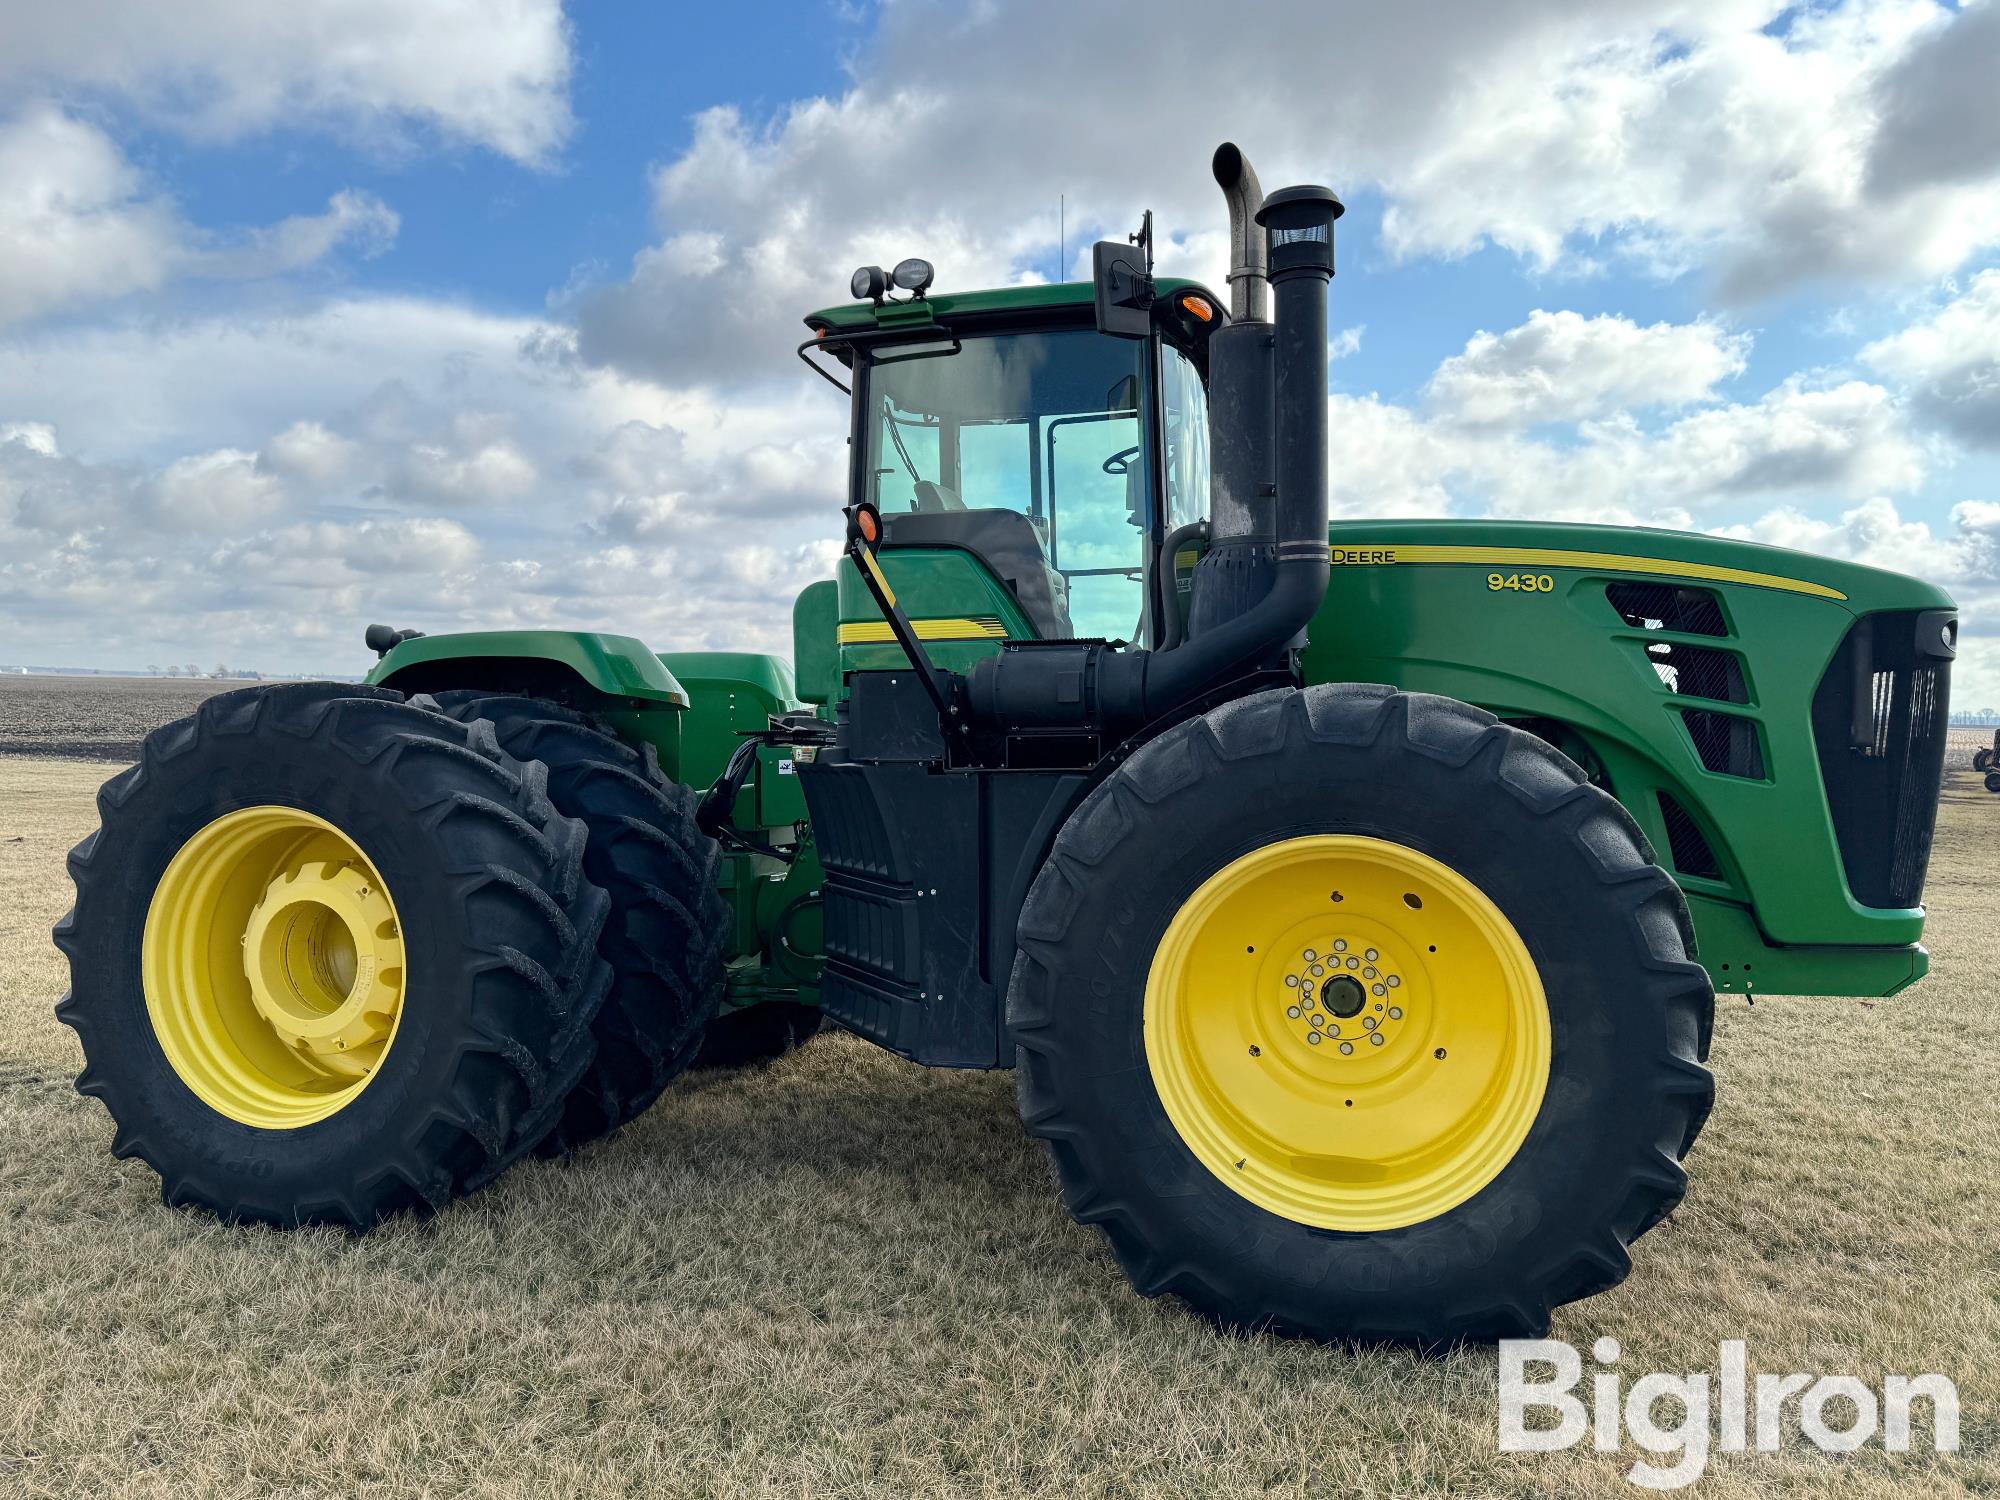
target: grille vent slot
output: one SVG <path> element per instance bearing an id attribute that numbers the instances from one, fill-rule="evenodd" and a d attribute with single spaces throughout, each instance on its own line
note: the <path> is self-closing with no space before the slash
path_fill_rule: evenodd
<path id="1" fill-rule="evenodd" d="M 1648 660 L 1664 686 L 1678 695 L 1736 704 L 1746 704 L 1749 700 L 1741 663 L 1733 653 L 1715 648 L 1659 641 L 1645 647 Z"/>
<path id="2" fill-rule="evenodd" d="M 1658 583 L 1613 582 L 1606 585 L 1607 600 L 1627 625 L 1637 628 L 1723 638 L 1729 633 L 1719 600 L 1712 591 Z"/>
<path id="3" fill-rule="evenodd" d="M 1668 840 L 1673 868 L 1682 875 L 1721 880 L 1721 871 L 1714 852 L 1690 814 L 1672 795 L 1662 790 L 1656 793 Z"/>
<path id="4" fill-rule="evenodd" d="M 1703 709 L 1683 709 L 1682 716 L 1705 768 L 1715 773 L 1760 780 L 1765 776 L 1764 761 L 1756 726 L 1750 719 Z"/>

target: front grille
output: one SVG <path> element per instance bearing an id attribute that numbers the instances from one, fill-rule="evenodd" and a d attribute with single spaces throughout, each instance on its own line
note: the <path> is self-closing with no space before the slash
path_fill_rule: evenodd
<path id="1" fill-rule="evenodd" d="M 1815 690 L 1813 723 L 1819 762 L 1850 891 L 1862 905 L 1898 910 L 1920 903 L 1935 823 L 1945 744 L 1952 634 L 1949 611 L 1878 614 L 1857 621 Z"/>

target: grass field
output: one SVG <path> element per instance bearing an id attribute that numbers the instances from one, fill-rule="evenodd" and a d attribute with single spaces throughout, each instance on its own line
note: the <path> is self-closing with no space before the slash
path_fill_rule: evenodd
<path id="1" fill-rule="evenodd" d="M 105 763 L 0 757 L 0 1495 L 496 1493 L 514 1495 L 1632 1495 L 1622 1474 L 1637 1453 L 1499 1454 L 1490 1349 L 1436 1359 L 1219 1336 L 1180 1309 L 1132 1296 L 1096 1235 L 1065 1218 L 1040 1152 L 1018 1130 L 1008 1076 L 923 1072 L 848 1037 L 830 1037 L 761 1072 L 688 1078 L 634 1127 L 567 1164 L 531 1164 L 433 1221 L 393 1223 L 368 1238 L 239 1230 L 161 1207 L 150 1171 L 110 1157 L 108 1116 L 70 1090 L 78 1050 L 50 1013 L 65 978 L 46 931 L 69 901 L 62 854 L 95 823 L 91 799 Z M 1752 1372 L 1948 1373 L 1962 1391 L 1962 1454 L 1715 1456 L 1699 1496 L 2000 1494 L 2000 1014 L 1999 809 L 1955 749 L 1931 878 L 1933 976 L 1894 1001 L 1724 1000 L 1712 1059 L 1721 1088 L 1684 1207 L 1645 1241 L 1624 1287 L 1558 1314 L 1556 1334 L 1580 1346 L 1615 1335 L 1624 1372 L 1712 1370 L 1719 1340 L 1747 1339 Z"/>

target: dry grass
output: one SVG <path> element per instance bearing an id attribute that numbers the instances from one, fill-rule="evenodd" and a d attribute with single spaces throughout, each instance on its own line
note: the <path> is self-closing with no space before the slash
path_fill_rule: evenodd
<path id="1" fill-rule="evenodd" d="M 567 1165 L 533 1164 L 430 1223 L 398 1222 L 368 1238 L 241 1231 L 161 1207 L 149 1171 L 111 1158 L 106 1114 L 69 1090 L 78 1052 L 49 1012 L 64 979 L 45 931 L 69 899 L 61 855 L 89 827 L 102 765 L 0 758 L 0 1494 L 1006 1495 L 1627 1495 L 1624 1455 L 1497 1453 L 1491 1351 L 1437 1360 L 1218 1336 L 1174 1306 L 1133 1297 L 1096 1237 L 1065 1218 L 1039 1153 L 1018 1131 L 1006 1076 L 928 1073 L 840 1037 L 759 1073 L 686 1080 L 634 1128 Z M 2000 923 L 2000 801 L 1953 772 L 1932 875 L 1934 976 L 1897 1001 L 1725 1001 L 1714 1056 L 1722 1087 L 1685 1206 L 1644 1244 L 1630 1282 L 1559 1316 L 1556 1332 L 1576 1344 L 1615 1334 L 1626 1371 L 1711 1369 L 1719 1339 L 1747 1338 L 1753 1371 L 1948 1372 L 1965 1401 L 1961 1457 L 1717 1457 L 1697 1494 L 1945 1495 L 2000 1492 L 2000 1267 L 1991 1187 L 2000 1176 Z"/>

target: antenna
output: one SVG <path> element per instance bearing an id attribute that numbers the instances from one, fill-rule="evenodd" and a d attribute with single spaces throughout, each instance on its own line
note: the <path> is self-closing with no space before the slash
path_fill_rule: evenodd
<path id="1" fill-rule="evenodd" d="M 1128 242 L 1139 247 L 1144 252 L 1146 271 L 1149 276 L 1154 265 L 1153 250 L 1153 211 L 1147 208 L 1144 212 L 1140 230 L 1128 236 Z"/>
<path id="2" fill-rule="evenodd" d="M 1059 260 L 1056 281 L 1061 283 L 1066 273 L 1066 195 L 1059 195 Z"/>

